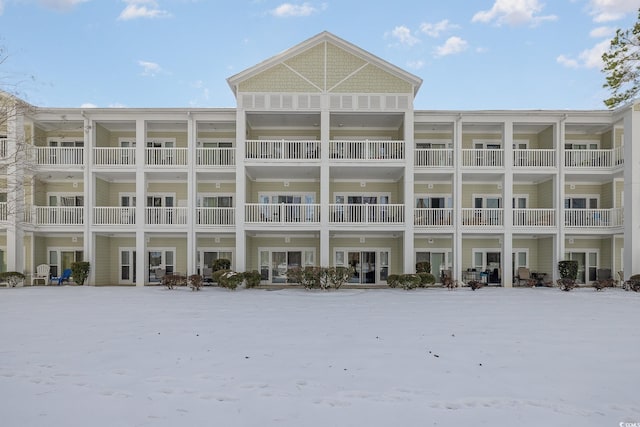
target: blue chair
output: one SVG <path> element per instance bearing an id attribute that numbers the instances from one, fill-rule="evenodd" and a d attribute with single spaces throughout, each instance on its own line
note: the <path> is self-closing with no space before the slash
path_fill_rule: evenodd
<path id="1" fill-rule="evenodd" d="M 72 271 L 71 269 L 65 269 L 62 274 L 61 276 L 52 278 L 52 282 L 53 281 L 57 280 L 58 281 L 57 285 L 61 285 L 62 284 L 66 281 L 69 281 L 70 277 L 71 277 Z"/>

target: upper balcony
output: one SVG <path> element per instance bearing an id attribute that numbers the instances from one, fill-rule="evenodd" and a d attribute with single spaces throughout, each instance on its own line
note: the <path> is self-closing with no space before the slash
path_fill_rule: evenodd
<path id="1" fill-rule="evenodd" d="M 245 160 L 250 161 L 256 160 L 263 161 L 319 161 L 320 157 L 320 142 L 315 140 L 288 140 L 283 139 L 279 140 L 247 140 L 245 146 Z"/>
<path id="2" fill-rule="evenodd" d="M 624 150 L 622 146 L 611 149 L 569 149 L 564 151 L 565 167 L 578 169 L 583 168 L 590 170 L 598 169 L 603 170 L 610 169 L 624 164 Z"/>
<path id="3" fill-rule="evenodd" d="M 34 146 L 31 151 L 32 158 L 37 166 L 50 167 L 79 168 L 84 165 L 84 147 L 46 147 Z"/>

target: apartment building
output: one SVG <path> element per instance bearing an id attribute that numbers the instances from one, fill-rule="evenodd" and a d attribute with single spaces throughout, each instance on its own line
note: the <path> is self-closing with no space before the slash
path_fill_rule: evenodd
<path id="1" fill-rule="evenodd" d="M 415 111 L 412 104 L 423 80 L 325 31 L 227 80 L 237 100 L 237 108 L 37 108 L 17 102 L 0 134 L 0 161 L 7 175 L 0 177 L 0 269 L 33 273 L 39 264 L 49 264 L 54 276 L 78 259 L 92 262 L 90 285 L 145 285 L 159 283 L 157 272 L 203 273 L 217 258 L 229 258 L 235 271 L 259 270 L 265 284 L 285 283 L 287 269 L 299 266 L 354 266 L 353 284 L 384 285 L 389 274 L 415 272 L 416 261 L 430 261 L 434 275 L 449 269 L 457 280 L 480 277 L 490 284 L 512 287 L 516 270 L 522 266 L 555 280 L 558 260 L 574 259 L 579 262 L 579 281 L 590 284 L 599 268 L 629 275 L 640 271 L 640 198 L 632 196 L 640 190 L 640 104 L 632 104 L 614 111 Z"/>

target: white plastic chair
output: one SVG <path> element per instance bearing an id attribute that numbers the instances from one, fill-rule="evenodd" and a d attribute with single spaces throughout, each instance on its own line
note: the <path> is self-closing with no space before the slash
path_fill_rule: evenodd
<path id="1" fill-rule="evenodd" d="M 36 269 L 36 273 L 32 276 L 31 281 L 31 286 L 34 286 L 35 283 L 40 280 L 43 281 L 43 285 L 47 285 L 49 281 L 50 266 L 47 264 L 40 264 L 42 265 L 38 265 Z"/>

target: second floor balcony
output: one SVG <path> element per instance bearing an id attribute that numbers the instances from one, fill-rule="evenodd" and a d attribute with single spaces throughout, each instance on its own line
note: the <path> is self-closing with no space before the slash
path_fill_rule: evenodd
<path id="1" fill-rule="evenodd" d="M 329 222 L 333 224 L 358 225 L 385 224 L 390 225 L 396 224 L 400 225 L 404 223 L 404 212 L 405 206 L 402 204 L 329 204 Z"/>
<path id="2" fill-rule="evenodd" d="M 611 168 L 624 164 L 624 151 L 623 147 L 617 147 L 613 149 L 577 149 L 565 150 L 564 157 L 565 163 L 565 167 L 572 168 L 604 169 Z"/>
<path id="3" fill-rule="evenodd" d="M 39 226 L 78 226 L 84 224 L 84 207 L 79 206 L 49 207 L 35 206 L 33 212 L 32 220 L 34 225 Z"/>
<path id="4" fill-rule="evenodd" d="M 566 227 L 590 228 L 615 227 L 620 227 L 624 225 L 623 208 L 615 208 L 613 209 L 565 209 L 564 214 Z"/>
<path id="5" fill-rule="evenodd" d="M 320 159 L 320 142 L 316 140 L 310 140 L 306 141 L 300 140 L 246 140 L 245 157 L 248 160 L 276 160 L 280 161 L 303 160 L 311 160 L 315 161 Z"/>
<path id="6" fill-rule="evenodd" d="M 41 166 L 58 167 L 56 166 L 66 167 L 75 166 L 79 167 L 84 165 L 84 147 L 33 147 L 32 153 L 36 165 Z"/>
<path id="7" fill-rule="evenodd" d="M 319 224 L 320 220 L 320 204 L 287 204 L 283 203 L 279 204 L 263 204 L 249 203 L 245 205 L 245 222 L 251 224 L 296 224 L 300 225 L 309 224 Z"/>

